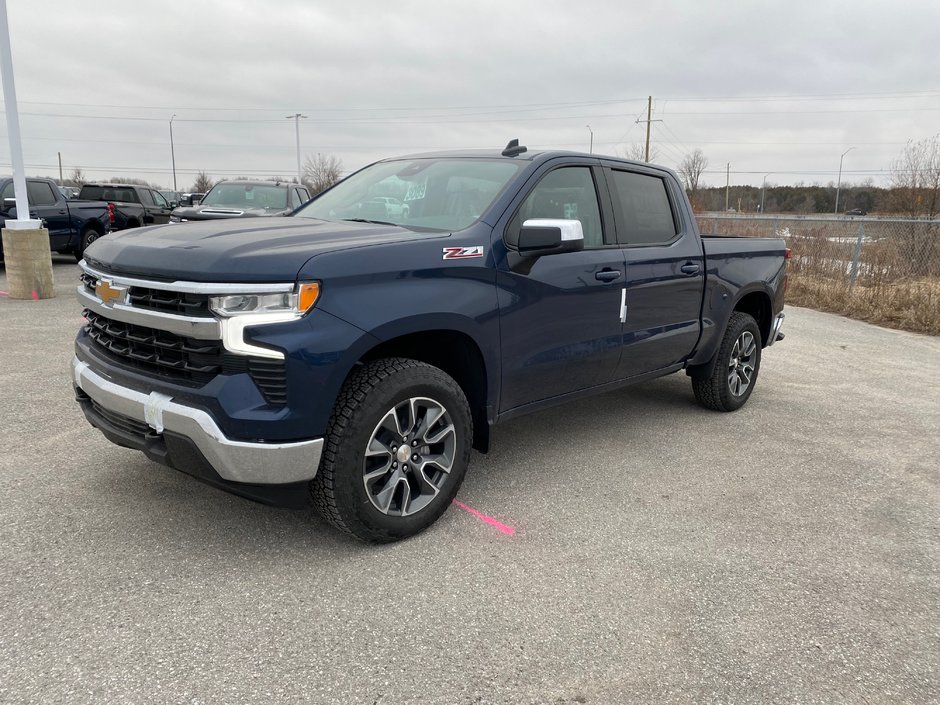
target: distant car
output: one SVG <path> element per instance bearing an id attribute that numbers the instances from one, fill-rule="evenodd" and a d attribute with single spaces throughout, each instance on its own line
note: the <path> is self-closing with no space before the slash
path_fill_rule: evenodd
<path id="1" fill-rule="evenodd" d="M 863 216 L 867 215 L 867 212 L 861 209 L 856 208 L 849 210 L 844 213 L 849 216 Z"/>
<path id="2" fill-rule="evenodd" d="M 159 192 L 166 200 L 170 205 L 173 208 L 177 207 L 180 203 L 181 198 L 183 194 L 181 192 L 170 190 L 160 190 Z"/>
<path id="3" fill-rule="evenodd" d="M 179 207 L 186 207 L 198 205 L 200 201 L 205 195 L 205 193 L 193 192 L 195 193 L 181 193 L 178 204 Z"/>
<path id="4" fill-rule="evenodd" d="M 67 199 L 72 199 L 76 198 L 79 194 L 79 190 L 77 188 L 68 186 L 58 186 L 57 188 L 63 196 Z"/>
<path id="5" fill-rule="evenodd" d="M 171 215 L 170 222 L 175 223 L 192 221 L 230 218 L 286 216 L 311 198 L 305 187 L 297 184 L 268 181 L 222 181 L 215 185 L 201 200 L 198 205 L 176 208 Z"/>
<path id="6" fill-rule="evenodd" d="M 168 222 L 172 210 L 171 205 L 158 191 L 146 186 L 135 184 L 103 183 L 87 183 L 82 186 L 79 199 L 100 200 L 115 204 L 113 210 L 115 217 L 111 229 L 117 230 L 155 224 L 163 224 Z"/>
<path id="7" fill-rule="evenodd" d="M 407 218 L 409 214 L 409 206 L 398 199 L 390 197 L 375 197 L 361 204 L 360 213 L 363 217 L 382 218 L 390 217 L 399 218 Z"/>

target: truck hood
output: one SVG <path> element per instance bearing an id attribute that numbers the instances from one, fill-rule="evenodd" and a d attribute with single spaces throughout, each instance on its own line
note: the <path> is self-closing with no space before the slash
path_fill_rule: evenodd
<path id="1" fill-rule="evenodd" d="M 421 239 L 440 238 L 442 233 L 415 232 L 401 227 L 363 223 L 325 221 L 306 218 L 287 217 L 218 220 L 146 227 L 122 231 L 97 239 L 85 252 L 85 259 L 90 266 L 106 272 L 170 281 L 178 280 L 208 282 L 277 282 L 294 281 L 304 263 L 314 256 L 330 251 Z"/>
<path id="2" fill-rule="evenodd" d="M 277 209 L 255 208 L 234 208 L 206 205 L 201 205 L 190 207 L 181 207 L 174 210 L 171 215 L 188 221 L 195 220 L 204 220 L 230 218 L 261 217 L 284 216 L 291 212 L 291 208 Z"/>

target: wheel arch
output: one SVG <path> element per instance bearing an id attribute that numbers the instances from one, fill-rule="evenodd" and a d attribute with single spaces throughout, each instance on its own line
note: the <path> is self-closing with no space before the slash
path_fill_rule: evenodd
<path id="1" fill-rule="evenodd" d="M 466 332 L 450 328 L 435 328 L 413 331 L 382 340 L 362 353 L 349 374 L 360 365 L 379 359 L 391 357 L 401 357 L 421 361 L 441 369 L 455 380 L 464 392 L 470 406 L 474 429 L 473 447 L 480 452 L 487 452 L 489 447 L 490 391 L 493 375 L 489 369 L 482 349 L 474 338 Z"/>

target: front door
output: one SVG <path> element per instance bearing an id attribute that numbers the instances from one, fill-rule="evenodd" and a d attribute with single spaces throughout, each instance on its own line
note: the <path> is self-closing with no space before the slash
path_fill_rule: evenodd
<path id="1" fill-rule="evenodd" d="M 620 314 L 624 265 L 623 250 L 615 243 L 613 227 L 601 217 L 594 171 L 589 165 L 562 166 L 544 174 L 511 218 L 503 236 L 508 251 L 497 272 L 502 358 L 501 411 L 597 385 L 612 380 L 619 359 L 621 330 Z M 581 221 L 585 240 L 584 251 L 524 258 L 514 248 L 522 223 L 533 218 L 574 219 Z"/>

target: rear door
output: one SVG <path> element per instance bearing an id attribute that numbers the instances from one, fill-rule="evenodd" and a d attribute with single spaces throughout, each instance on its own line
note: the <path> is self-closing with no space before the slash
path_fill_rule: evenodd
<path id="1" fill-rule="evenodd" d="M 613 207 L 618 241 L 623 248 L 626 265 L 626 313 L 623 332 L 623 351 L 615 376 L 620 379 L 655 371 L 685 361 L 696 345 L 701 329 L 701 308 L 704 289 L 704 258 L 700 240 L 678 206 L 683 196 L 673 179 L 656 170 L 609 163 L 606 173 Z"/>
<path id="2" fill-rule="evenodd" d="M 170 214 L 172 210 L 169 203 L 162 194 L 154 190 L 149 191 L 154 201 L 154 207 L 152 211 L 153 219 L 153 223 L 168 223 Z"/>
<path id="3" fill-rule="evenodd" d="M 611 381 L 619 359 L 621 330 L 620 313 L 624 264 L 623 251 L 616 242 L 610 213 L 598 196 L 598 188 L 605 189 L 601 172 L 590 163 L 569 162 L 544 171 L 512 213 L 502 232 L 507 255 L 497 268 L 502 360 L 501 411 Z M 581 221 L 585 238 L 584 251 L 523 258 L 515 248 L 522 223 L 533 218 L 575 219 Z"/>

